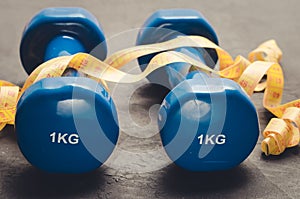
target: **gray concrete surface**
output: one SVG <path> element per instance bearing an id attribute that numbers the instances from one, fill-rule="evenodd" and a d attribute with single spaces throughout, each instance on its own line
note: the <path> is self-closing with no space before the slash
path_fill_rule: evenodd
<path id="1" fill-rule="evenodd" d="M 121 134 L 117 149 L 106 165 L 89 174 L 71 176 L 46 174 L 37 170 L 27 163 L 21 154 L 17 145 L 13 127 L 4 128 L 0 140 L 0 198 L 300 198 L 299 188 L 300 178 L 300 161 L 299 146 L 288 150 L 283 155 L 276 157 L 264 157 L 260 150 L 261 137 L 255 149 L 248 159 L 239 166 L 229 171 L 210 173 L 193 173 L 185 171 L 172 164 L 161 150 L 161 144 L 156 129 L 156 123 L 149 120 L 155 115 L 155 107 L 150 109 L 150 118 L 147 110 L 154 104 L 159 104 L 162 98 L 159 88 L 148 85 L 146 80 L 137 85 L 112 87 L 115 100 L 118 105 L 119 116 L 123 130 Z M 218 0 L 186 0 L 136 1 L 132 0 L 106 1 L 95 0 L 85 1 L 63 1 L 53 0 L 42 1 L 0 0 L 0 25 L 1 29 L 0 42 L 0 78 L 20 84 L 26 79 L 26 75 L 20 63 L 18 52 L 23 27 L 33 15 L 41 9 L 50 6 L 81 6 L 91 11 L 100 21 L 107 37 L 110 38 L 110 51 L 129 46 L 134 44 L 134 35 L 130 33 L 130 37 L 124 40 L 126 33 L 121 32 L 139 28 L 150 14 L 159 8 L 192 8 L 201 11 L 212 24 L 218 34 L 221 46 L 233 55 L 241 54 L 246 56 L 248 52 L 264 41 L 272 38 L 276 39 L 283 52 L 282 64 L 285 74 L 285 84 L 284 101 L 300 98 L 299 80 L 300 74 L 299 66 L 300 16 L 300 2 L 296 0 L 283 1 L 279 0 L 255 0 L 251 1 L 233 0 L 222 1 Z M 262 106 L 262 94 L 256 94 L 252 97 L 260 117 L 261 130 L 265 127 L 271 116 Z M 148 134 L 148 138 L 138 138 L 141 132 Z M 143 85 L 130 95 L 127 93 Z M 130 122 L 127 112 L 136 124 Z M 127 111 L 127 101 L 130 105 Z"/>

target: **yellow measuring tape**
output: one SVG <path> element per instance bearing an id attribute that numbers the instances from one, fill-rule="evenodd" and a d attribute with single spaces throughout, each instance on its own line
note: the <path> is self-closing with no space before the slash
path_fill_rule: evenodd
<path id="1" fill-rule="evenodd" d="M 61 76 L 67 68 L 73 68 L 83 73 L 87 76 L 101 83 L 106 87 L 105 81 L 124 83 L 131 83 L 139 81 L 155 70 L 171 63 L 183 62 L 191 64 L 191 67 L 217 74 L 224 78 L 228 78 L 237 81 L 248 95 L 252 95 L 254 91 L 261 91 L 265 90 L 263 103 L 264 107 L 274 114 L 277 118 L 272 119 L 264 131 L 263 134 L 265 138 L 262 143 L 261 147 L 263 152 L 267 155 L 277 155 L 283 152 L 285 148 L 295 146 L 299 144 L 300 108 L 300 99 L 292 102 L 281 105 L 282 96 L 284 83 L 284 79 L 281 67 L 279 63 L 282 53 L 274 40 L 267 41 L 250 53 L 248 59 L 238 55 L 235 60 L 225 51 L 204 37 L 196 36 L 184 36 L 166 42 L 155 44 L 138 46 L 116 52 L 103 61 L 85 53 L 80 53 L 70 56 L 65 56 L 56 58 L 44 63 L 37 67 L 27 79 L 22 89 L 6 81 L 0 81 L 0 131 L 4 128 L 6 124 L 14 124 L 14 120 L 17 102 L 22 93 L 31 85 L 40 79 Z M 220 71 L 215 71 L 204 64 L 184 54 L 172 50 L 181 47 L 198 47 L 215 49 L 219 59 Z M 131 74 L 118 70 L 123 66 L 139 57 L 154 53 L 160 53 L 154 56 L 144 71 L 139 74 Z M 267 74 L 267 79 L 264 83 L 259 81 Z"/>

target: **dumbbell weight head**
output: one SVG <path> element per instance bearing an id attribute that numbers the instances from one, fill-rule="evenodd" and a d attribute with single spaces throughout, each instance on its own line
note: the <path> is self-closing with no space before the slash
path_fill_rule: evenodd
<path id="1" fill-rule="evenodd" d="M 116 144 L 118 138 L 119 130 L 116 110 L 113 101 L 101 85 L 91 79 L 80 77 L 66 77 L 62 78 L 46 78 L 34 84 L 25 91 L 18 103 L 15 124 L 19 148 L 30 163 L 40 169 L 48 172 L 63 173 L 80 173 L 90 171 L 99 167 L 109 156 L 112 152 Z"/>
<path id="2" fill-rule="evenodd" d="M 107 49 L 103 32 L 96 18 L 89 12 L 82 8 L 75 8 L 64 7 L 60 8 L 47 8 L 35 15 L 25 28 L 23 34 L 20 47 L 20 55 L 22 64 L 27 73 L 29 74 L 40 64 L 50 59 L 61 55 L 72 54 L 79 52 L 88 52 L 93 51 L 93 55 L 102 60 L 106 57 Z"/>
<path id="3" fill-rule="evenodd" d="M 211 171 L 228 169 L 236 166 L 245 160 L 252 151 L 256 144 L 259 133 L 259 125 L 256 110 L 246 94 L 236 83 L 231 80 L 219 78 L 207 78 L 205 74 L 189 74 L 188 79 L 184 81 L 174 88 L 166 97 L 159 111 L 159 119 L 160 133 L 163 145 L 168 155 L 174 163 L 183 168 L 193 171 Z"/>

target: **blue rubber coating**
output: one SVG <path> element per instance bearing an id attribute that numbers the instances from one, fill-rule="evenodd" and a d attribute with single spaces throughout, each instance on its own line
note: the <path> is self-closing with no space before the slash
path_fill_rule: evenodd
<path id="1" fill-rule="evenodd" d="M 62 173 L 83 173 L 98 168 L 109 156 L 112 152 L 118 139 L 119 131 L 116 108 L 112 100 L 106 90 L 99 84 L 95 81 L 84 77 L 61 77 L 59 78 L 48 78 L 38 81 L 26 90 L 18 102 L 15 123 L 15 127 L 19 146 L 22 152 L 29 162 L 38 168 L 47 172 Z"/>
<path id="2" fill-rule="evenodd" d="M 186 79 L 198 79 L 203 80 L 205 78 L 209 78 L 209 75 L 206 73 L 205 72 L 196 70 L 196 71 L 189 72 L 186 77 Z"/>
<path id="3" fill-rule="evenodd" d="M 79 52 L 86 52 L 85 48 L 80 41 L 75 38 L 68 36 L 64 35 L 60 35 L 56 37 L 51 41 L 49 43 L 47 46 L 44 57 L 44 62 L 45 62 L 51 59 L 61 56 L 65 56 L 75 54 Z"/>
<path id="4" fill-rule="evenodd" d="M 62 77 L 85 77 L 85 74 L 76 70 L 77 69 L 72 68 L 68 68 L 63 72 Z"/>
<path id="5" fill-rule="evenodd" d="M 255 108 L 247 96 L 236 83 L 228 79 L 216 78 L 208 78 L 204 75 L 195 73 L 192 79 L 185 80 L 173 89 L 166 97 L 159 111 L 159 123 L 162 143 L 169 157 L 179 166 L 188 170 L 195 171 L 212 171 L 229 169 L 239 164 L 247 158 L 255 146 L 259 135 L 259 127 L 257 114 Z"/>
<path id="6" fill-rule="evenodd" d="M 20 47 L 20 55 L 23 66 L 27 73 L 29 74 L 39 65 L 45 61 L 45 52 L 49 43 L 58 36 L 69 36 L 79 41 L 84 47 L 86 53 L 90 53 L 103 61 L 107 53 L 107 48 L 103 31 L 95 17 L 88 11 L 82 8 L 69 8 L 47 8 L 38 13 L 28 24 L 25 28 L 23 34 Z"/>
<path id="7" fill-rule="evenodd" d="M 189 74 L 190 66 L 190 64 L 186 63 L 173 63 L 168 65 L 163 68 L 166 73 L 168 77 L 168 82 L 171 88 L 173 88 L 185 79 L 187 74 Z M 175 49 L 175 51 L 188 55 L 198 61 L 205 63 L 205 61 L 202 55 L 201 50 L 201 49 L 198 50 L 194 48 L 177 48 L 179 49 Z M 203 48 L 202 51 L 204 51 Z"/>
<path id="8" fill-rule="evenodd" d="M 158 10 L 148 18 L 142 27 L 138 35 L 136 43 L 138 45 L 157 43 L 173 39 L 179 36 L 192 35 L 196 35 L 203 36 L 218 44 L 217 36 L 212 27 L 202 15 L 202 14 L 195 10 L 189 9 L 170 9 L 166 10 Z M 162 84 L 167 87 L 171 88 L 178 84 L 178 75 L 182 79 L 188 72 L 189 66 L 187 63 L 183 68 L 183 64 L 175 63 L 156 71 L 148 76 L 148 79 L 152 82 Z M 204 50 L 199 48 L 183 48 L 175 50 L 191 55 L 190 51 L 195 55 L 194 58 L 204 60 L 207 65 L 214 67 L 217 60 L 217 55 L 215 50 L 209 49 Z M 155 54 L 150 55 L 144 56 L 138 59 L 139 65 L 143 71 Z M 170 67 L 173 73 L 169 73 Z M 177 75 L 173 74 L 177 71 Z M 175 66 L 179 64 L 181 66 Z M 167 80 L 169 81 L 162 81 Z"/>

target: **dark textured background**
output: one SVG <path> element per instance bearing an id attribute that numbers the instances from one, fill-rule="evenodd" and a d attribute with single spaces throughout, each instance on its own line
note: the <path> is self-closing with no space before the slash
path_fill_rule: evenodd
<path id="1" fill-rule="evenodd" d="M 282 156 L 265 158 L 260 152 L 260 138 L 255 149 L 248 159 L 239 166 L 229 171 L 212 173 L 191 173 L 183 170 L 168 162 L 167 158 L 163 152 L 151 157 L 151 151 L 161 149 L 159 135 L 150 135 L 155 128 L 155 122 L 148 125 L 150 133 L 149 138 L 138 138 L 141 133 L 140 129 L 149 123 L 148 108 L 154 104 L 160 103 L 162 95 L 157 94 L 160 90 L 156 87 L 145 85 L 135 91 L 129 99 L 130 106 L 129 110 L 131 117 L 137 124 L 129 123 L 126 108 L 129 103 L 125 100 L 129 90 L 136 86 L 120 86 L 113 91 L 115 101 L 118 105 L 119 117 L 124 129 L 121 133 L 118 147 L 108 164 L 113 166 L 104 166 L 94 172 L 84 175 L 75 176 L 51 175 L 40 172 L 28 164 L 19 151 L 12 126 L 5 128 L 0 139 L 0 198 L 129 198 L 300 198 L 299 188 L 300 178 L 300 160 L 299 147 L 287 150 Z M 106 1 L 95 0 L 85 1 L 64 1 L 52 0 L 42 1 L 0 0 L 0 23 L 1 27 L 0 46 L 0 78 L 20 84 L 26 79 L 26 75 L 20 63 L 18 52 L 23 27 L 33 15 L 41 9 L 50 6 L 81 6 L 92 12 L 99 20 L 108 38 L 113 38 L 111 44 L 111 50 L 129 46 L 134 44 L 134 35 L 123 43 L 118 43 L 124 40 L 114 36 L 121 32 L 140 27 L 144 21 L 151 13 L 160 8 L 193 8 L 201 11 L 214 27 L 220 40 L 220 45 L 234 56 L 240 54 L 246 56 L 248 52 L 265 40 L 275 38 L 283 52 L 282 64 L 285 74 L 285 84 L 284 101 L 300 98 L 299 79 L 300 75 L 298 56 L 299 52 L 300 30 L 300 1 L 296 0 L 283 1 L 279 0 L 255 0 L 251 1 L 231 0 L 224 1 L 216 0 L 205 1 L 201 0 L 184 0 L 136 1 L 132 0 Z M 261 129 L 264 129 L 271 116 L 262 106 L 262 94 L 256 94 L 252 97 L 257 108 L 260 118 Z M 152 169 L 166 163 L 165 167 L 158 169 Z M 124 151 L 134 155 L 129 156 L 123 155 Z M 150 115 L 155 115 L 155 106 Z"/>

